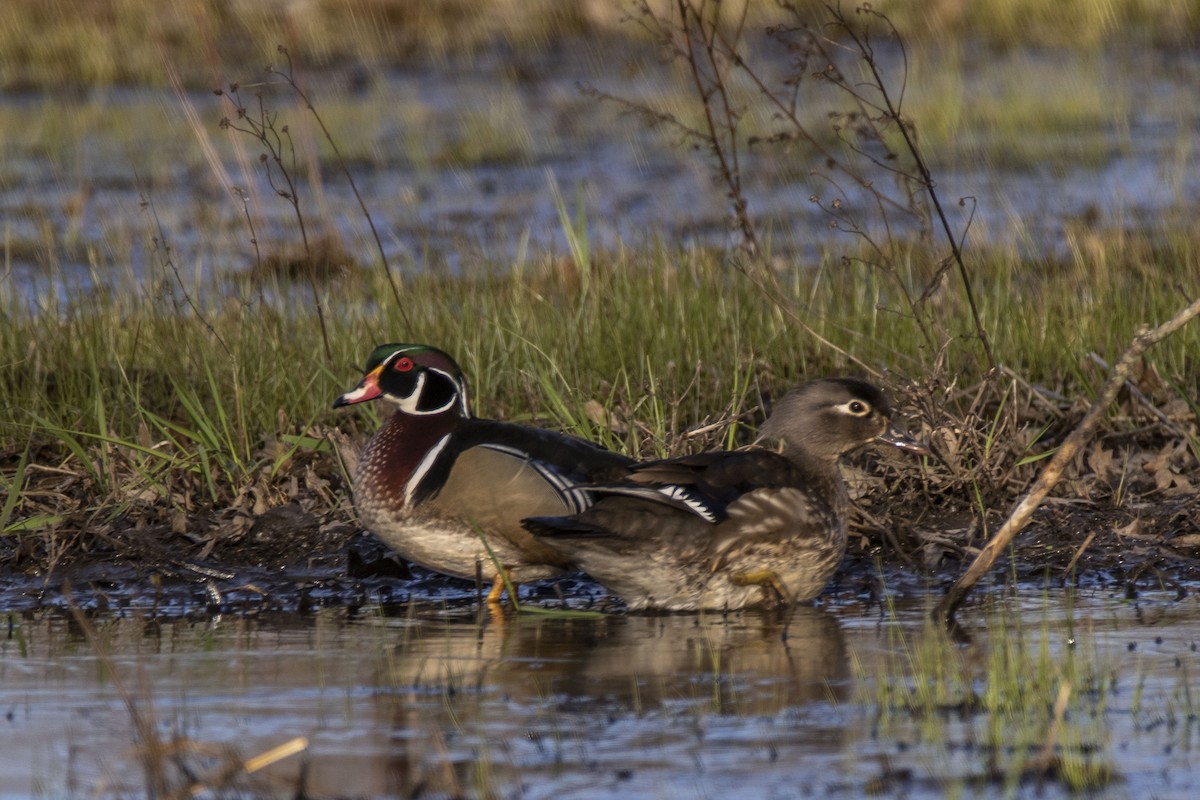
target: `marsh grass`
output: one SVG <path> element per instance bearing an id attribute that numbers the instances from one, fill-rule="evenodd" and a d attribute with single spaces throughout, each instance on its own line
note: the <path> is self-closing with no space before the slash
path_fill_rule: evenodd
<path id="1" fill-rule="evenodd" d="M 1126 122 L 1145 110 L 1134 111 L 1137 85 L 1128 78 L 1141 69 L 1134 56 L 1110 53 L 1086 56 L 1020 51 L 993 59 L 984 70 L 973 69 L 970 57 L 954 49 L 938 57 L 914 61 L 906 112 L 920 123 L 921 140 L 938 170 L 960 167 L 982 157 L 990 168 L 998 170 L 1031 170 L 1045 165 L 1052 156 L 1057 169 L 1108 163 L 1115 149 L 1129 146 Z"/>
<path id="2" fill-rule="evenodd" d="M 286 279 L 228 277 L 170 278 L 197 306 L 179 306 L 135 281 L 98 294 L 83 290 L 31 309 L 21 293 L 0 285 L 0 363 L 8 365 L 0 389 L 7 487 L 26 487 L 3 505 L 6 529 L 13 532 L 53 519 L 146 514 L 160 502 L 179 512 L 218 507 L 257 485 L 270 497 L 285 498 L 290 468 L 314 460 L 323 474 L 334 470 L 327 454 L 307 448 L 328 425 L 366 433 L 378 424 L 377 409 L 349 415 L 331 411 L 332 399 L 357 379 L 355 367 L 376 342 L 406 338 L 385 277 L 377 269 L 357 272 L 355 291 L 329 297 L 329 338 L 334 369 L 312 358 L 322 345 L 312 306 L 294 303 Z M 587 219 L 577 208 L 571 224 L 579 243 L 568 258 L 539 259 L 520 267 L 480 263 L 459 278 L 410 274 L 401 288 L 417 339 L 445 346 L 458 358 L 470 378 L 477 414 L 552 425 L 645 458 L 744 442 L 762 416 L 764 404 L 805 375 L 853 371 L 838 353 L 798 336 L 785 314 L 729 270 L 718 252 L 655 247 L 607 252 L 585 248 Z M 1167 316 L 1177 302 L 1176 284 L 1192 281 L 1199 267 L 1195 245 L 1185 233 L 1138 234 L 1090 230 L 1074 256 L 1030 263 L 1013 251 L 988 252 L 981 260 L 981 306 L 1002 361 L 1022 377 L 979 418 L 980 448 L 960 462 L 975 505 L 991 505 L 1030 475 L 1043 440 L 1069 409 L 1053 398 L 1085 394 L 1103 373 L 1089 354 L 1111 359 L 1139 321 Z M 839 347 L 888 372 L 895 391 L 920 406 L 919 381 L 931 356 L 878 273 L 829 259 L 817 269 L 786 274 L 788 290 L 810 325 Z M 1191 355 L 1200 344 L 1200 333 L 1188 328 L 1146 360 L 1158 382 L 1149 386 L 1155 403 L 1170 406 L 1197 394 Z M 934 299 L 948 329 L 967 331 L 971 325 L 961 302 L 949 293 Z M 1123 414 L 1142 415 L 1135 403 L 1114 413 L 1117 427 Z M 971 388 L 969 370 L 958 388 Z"/>

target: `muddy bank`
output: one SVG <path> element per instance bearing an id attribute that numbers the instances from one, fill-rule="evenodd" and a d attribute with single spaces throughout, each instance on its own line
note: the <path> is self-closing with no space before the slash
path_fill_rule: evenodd
<path id="1" fill-rule="evenodd" d="M 70 605 L 178 617 L 403 604 L 412 601 L 469 605 L 478 601 L 480 587 L 409 566 L 363 529 L 353 513 L 347 469 L 331 447 L 288 450 L 284 460 L 266 442 L 255 457 L 281 466 L 270 476 L 265 469 L 248 484 L 208 487 L 191 470 L 171 470 L 167 484 L 147 486 L 132 466 L 122 467 L 119 449 L 110 454 L 110 485 L 134 487 L 98 497 L 96 472 L 67 468 L 55 443 L 48 441 L 0 453 L 0 468 L 15 470 L 20 459 L 29 461 L 21 514 L 0 541 L 0 607 L 13 611 Z M 993 585 L 1011 582 L 1096 587 L 1133 596 L 1150 589 L 1166 590 L 1182 598 L 1200 584 L 1200 466 L 1184 437 L 1162 425 L 1138 428 L 1133 414 L 1104 432 L 1082 452 L 990 578 Z M 918 421 L 910 427 L 939 454 L 923 463 L 884 451 L 857 453 L 843 469 L 854 499 L 847 556 L 819 602 L 877 602 L 886 595 L 939 594 L 958 577 L 1035 478 L 1040 465 L 1027 459 L 1030 425 L 1016 422 L 987 449 L 991 461 L 974 463 L 986 413 L 932 424 Z M 622 605 L 584 575 L 521 587 L 523 603 L 618 611 Z M 1039 448 L 1051 449 L 1071 430 L 1075 408 L 1042 427 Z M 354 447 L 339 429 L 311 429 L 310 442 L 334 439 L 348 456 Z M 716 438 L 692 443 L 698 450 L 721 446 Z M 1032 417 L 1032 403 L 1007 408 Z M 364 439 L 368 431 L 354 431 L 354 442 Z"/>
<path id="2" fill-rule="evenodd" d="M 172 532 L 169 526 L 74 534 L 73 547 L 56 558 L 47 549 L 54 536 L 28 534 L 0 539 L 0 607 L 15 612 L 52 608 L 132 613 L 157 618 L 204 618 L 222 614 L 307 613 L 330 607 L 343 607 L 352 615 L 364 607 L 392 608 L 412 602 L 463 607 L 479 604 L 481 587 L 424 570 L 395 557 L 382 543 L 347 520 L 325 520 L 293 503 L 271 509 L 257 518 L 242 535 L 205 538 Z M 1180 600 L 1195 590 L 1200 579 L 1200 533 L 1196 529 L 1194 499 L 1149 505 L 1133 510 L 1102 508 L 1066 501 L 1048 502 L 985 587 L 1017 583 L 1086 587 L 1137 597 L 1140 592 L 1170 590 Z M 954 581 L 983 541 L 975 525 L 957 528 L 949 517 L 937 528 L 928 521 L 901 520 L 881 538 L 879 532 L 856 525 L 842 566 L 817 603 L 878 605 L 883 599 L 941 592 Z M 621 612 L 622 605 L 583 574 L 521 586 L 521 602 L 546 607 Z M 207 521 L 219 529 L 220 518 Z"/>

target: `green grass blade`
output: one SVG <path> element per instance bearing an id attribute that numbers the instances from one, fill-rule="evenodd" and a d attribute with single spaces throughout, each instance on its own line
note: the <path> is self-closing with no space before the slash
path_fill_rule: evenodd
<path id="1" fill-rule="evenodd" d="M 16 506 L 24 491 L 25 475 L 32 443 L 32 437 L 27 444 L 19 460 L 11 482 L 6 483 L 6 496 L 4 504 L 0 511 L 0 531 L 8 532 L 8 524 L 15 510 Z"/>
<path id="2" fill-rule="evenodd" d="M 8 525 L 2 529 L 4 534 L 32 531 L 40 531 L 53 526 L 58 525 L 65 521 L 66 517 L 62 515 L 39 515 L 20 520 Z"/>
<path id="3" fill-rule="evenodd" d="M 74 433 L 59 426 L 35 412 L 30 411 L 29 413 L 40 426 L 40 430 L 65 445 L 70 452 L 79 462 L 98 487 L 103 485 L 104 481 L 102 476 L 90 458 L 86 449 L 76 437 Z"/>

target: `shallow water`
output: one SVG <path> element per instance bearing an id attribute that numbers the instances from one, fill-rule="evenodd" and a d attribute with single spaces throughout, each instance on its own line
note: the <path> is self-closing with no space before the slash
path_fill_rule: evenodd
<path id="1" fill-rule="evenodd" d="M 410 604 L 396 617 L 374 610 L 353 618 L 342 608 L 317 613 L 162 622 L 97 615 L 92 639 L 60 612 L 14 613 L 0 651 L 0 746 L 4 753 L 0 798 L 127 795 L 145 793 L 129 702 L 151 718 L 164 741 L 184 737 L 166 771 L 176 787 L 192 780 L 211 786 L 219 770 L 303 736 L 308 747 L 234 783 L 240 796 L 294 796 L 299 785 L 311 797 L 710 797 L 881 796 L 936 797 L 965 792 L 1000 797 L 1033 789 L 1033 785 L 983 779 L 991 762 L 1013 763 L 1027 745 L 1003 730 L 995 747 L 996 714 L 940 708 L 930 715 L 885 698 L 881 685 L 919 685 L 910 657 L 931 640 L 921 601 L 888 612 L 851 603 L 799 609 L 788 625 L 754 614 L 550 618 L 540 615 L 478 616 L 471 608 Z M 1200 791 L 1200 774 L 1191 768 L 1198 731 L 1200 636 L 1195 598 L 1127 600 L 1101 593 L 1067 596 L 1030 587 L 1023 602 L 987 597 L 963 618 L 975 639 L 970 645 L 943 644 L 943 659 L 982 663 L 975 691 L 984 692 L 1002 642 L 1021 643 L 1052 671 L 1070 659 L 1096 681 L 1075 689 L 1094 695 L 1069 709 L 1058 739 L 1060 749 L 1112 768 L 1114 778 L 1090 797 L 1193 797 Z M 1035 744 L 1044 740 L 1049 712 L 1041 699 L 1030 696 Z M 1041 787 L 1042 797 L 1068 796 L 1064 783 L 1050 778 Z M 175 762 L 192 770 L 185 781 Z"/>
<path id="2" fill-rule="evenodd" d="M 333 127 L 394 268 L 461 272 L 482 261 L 507 264 L 569 253 L 552 186 L 556 186 L 572 214 L 581 209 L 592 248 L 665 243 L 668 248 L 735 243 L 728 202 L 705 156 L 680 146 L 677 137 L 579 93 L 581 81 L 626 98 L 676 108 L 687 93 L 648 53 L 626 54 L 621 61 L 583 45 L 575 58 L 548 58 L 529 76 L 516 80 L 504 62 L 473 69 L 399 71 L 381 77 L 368 91 L 349 92 L 334 79 L 314 91 L 318 109 Z M 13 141 L 0 174 L 0 210 L 6 249 L 5 282 L 32 298 L 102 285 L 130 273 L 138 280 L 164 276 L 164 254 L 152 252 L 154 239 L 165 240 L 185 278 L 246 270 L 262 255 L 298 254 L 300 237 L 290 205 L 278 198 L 259 170 L 240 167 L 239 146 L 255 165 L 257 143 L 217 129 L 225 110 L 210 92 L 186 97 L 200 123 L 195 131 L 182 122 L 184 102 L 169 92 L 113 88 L 61 112 L 104 121 L 68 144 Z M 1056 107 L 1075 96 L 1112 92 L 1113 119 L 1083 119 L 1061 130 L 1027 133 L 985 129 L 962 132 L 953 155 L 934 153 L 938 187 L 952 224 L 975 240 L 1067 254 L 1088 226 L 1143 225 L 1173 213 L 1185 215 L 1200 202 L 1200 173 L 1194 167 L 1200 139 L 1192 98 L 1199 65 L 1193 54 L 1144 55 L 1133 63 L 1115 55 L 1089 69 L 1041 55 L 1026 56 L 1044 82 L 1003 75 L 1021 86 L 1019 99 L 997 74 L 1008 62 L 987 59 L 964 72 L 961 103 L 985 105 L 1004 98 Z M 830 219 L 809 197 L 841 198 L 846 207 L 878 227 L 873 198 L 856 196 L 850 182 L 809 177 L 812 155 L 757 146 L 742 153 L 743 191 L 776 257 L 813 265 L 824 247 L 853 249 L 858 237 L 830 227 Z M 365 264 L 375 258 L 375 244 L 354 196 L 335 165 L 327 165 L 321 181 L 308 181 L 298 168 L 299 197 L 313 233 L 335 232 Z M 268 102 L 296 131 L 309 124 L 287 92 L 267 90 Z M 0 96 L 0 120 L 38 116 L 38 99 Z M 247 227 L 247 208 L 229 186 L 248 194 L 256 230 Z M 206 160 L 201 140 L 213 147 L 219 169 Z M 321 137 L 315 129 L 300 137 L 315 149 Z M 882 172 L 875 181 L 892 193 L 891 178 Z M 39 123 L 52 128 L 63 120 L 53 114 Z"/>

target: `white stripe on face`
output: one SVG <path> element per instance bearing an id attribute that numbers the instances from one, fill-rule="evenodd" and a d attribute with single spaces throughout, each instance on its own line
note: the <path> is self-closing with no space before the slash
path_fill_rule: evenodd
<path id="1" fill-rule="evenodd" d="M 447 372 L 430 367 L 426 367 L 418 374 L 416 388 L 408 395 L 401 397 L 387 395 L 388 399 L 395 403 L 400 410 L 407 414 L 417 416 L 441 414 L 458 403 L 463 416 L 468 416 L 467 403 L 463 386 L 454 376 Z M 421 399 L 430 372 L 434 372 L 443 377 L 455 387 L 454 393 L 447 402 L 438 408 L 430 409 L 420 409 Z"/>
<path id="2" fill-rule="evenodd" d="M 425 373 L 423 372 L 417 376 L 417 383 L 413 392 L 405 396 L 396 398 L 388 394 L 388 398 L 394 400 L 399 408 L 405 413 L 413 415 L 417 415 L 425 413 L 417 410 L 420 398 L 425 381 Z"/>

